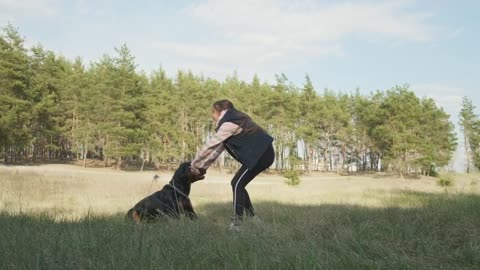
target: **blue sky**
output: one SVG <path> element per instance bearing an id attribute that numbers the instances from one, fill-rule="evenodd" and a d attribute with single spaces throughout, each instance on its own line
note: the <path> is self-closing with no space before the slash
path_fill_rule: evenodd
<path id="1" fill-rule="evenodd" d="M 432 97 L 453 116 L 455 124 L 462 96 L 468 96 L 480 108 L 480 91 L 476 88 L 479 84 L 480 58 L 478 51 L 480 47 L 480 1 L 406 0 L 272 1 L 228 1 L 215 0 L 199 1 L 98 1 L 22 0 L 0 0 L 0 26 L 9 22 L 16 26 L 26 38 L 28 46 L 40 43 L 45 47 L 69 58 L 80 56 L 87 62 L 94 61 L 104 54 L 113 54 L 113 48 L 125 43 L 136 57 L 138 68 L 148 72 L 161 66 L 172 76 L 180 69 L 190 69 L 195 73 L 222 79 L 236 71 L 241 79 L 250 80 L 255 73 L 268 82 L 277 73 L 285 73 L 294 84 L 301 85 L 304 81 L 305 74 L 309 74 L 317 90 L 328 89 L 349 92 L 359 88 L 365 93 L 408 83 L 418 95 Z M 457 151 L 455 162 L 457 170 L 463 167 L 461 151 Z"/>

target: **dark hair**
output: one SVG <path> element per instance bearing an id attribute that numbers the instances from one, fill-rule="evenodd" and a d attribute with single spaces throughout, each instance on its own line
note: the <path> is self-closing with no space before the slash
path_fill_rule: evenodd
<path id="1" fill-rule="evenodd" d="M 226 99 L 221 100 L 217 101 L 213 104 L 213 108 L 217 111 L 221 111 L 229 109 L 233 109 L 234 107 L 234 106 L 232 102 Z"/>
<path id="2" fill-rule="evenodd" d="M 242 127 L 244 132 L 246 133 L 250 133 L 259 130 L 263 130 L 261 127 L 254 123 L 253 122 L 250 116 L 243 112 L 239 111 L 236 112 L 244 116 L 243 120 L 238 124 Z M 235 109 L 235 108 L 232 102 L 226 99 L 221 100 L 217 101 L 213 104 L 213 109 L 220 112 L 221 111 L 229 109 Z"/>

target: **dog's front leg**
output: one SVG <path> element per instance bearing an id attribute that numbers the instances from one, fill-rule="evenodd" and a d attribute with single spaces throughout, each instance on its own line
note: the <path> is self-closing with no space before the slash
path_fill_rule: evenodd
<path id="1" fill-rule="evenodd" d="M 197 214 L 194 212 L 193 207 L 190 200 L 184 200 L 183 203 L 183 207 L 187 217 L 193 220 L 197 219 Z"/>

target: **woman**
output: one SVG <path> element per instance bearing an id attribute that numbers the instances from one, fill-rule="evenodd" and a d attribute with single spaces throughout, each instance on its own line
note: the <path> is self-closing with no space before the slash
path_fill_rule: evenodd
<path id="1" fill-rule="evenodd" d="M 212 116 L 216 124 L 216 132 L 212 137 L 202 148 L 191 163 L 192 172 L 195 174 L 201 174 L 200 170 L 207 170 L 210 165 L 216 160 L 221 153 L 225 150 L 242 165 L 233 178 L 231 182 L 233 194 L 233 219 L 230 227 L 237 230 L 245 211 L 248 217 L 256 215 L 249 196 L 245 188 L 247 184 L 255 178 L 258 174 L 271 166 L 275 158 L 274 150 L 272 145 L 273 139 L 267 132 L 258 125 L 246 114 L 235 109 L 233 104 L 228 100 L 220 100 L 213 104 Z"/>

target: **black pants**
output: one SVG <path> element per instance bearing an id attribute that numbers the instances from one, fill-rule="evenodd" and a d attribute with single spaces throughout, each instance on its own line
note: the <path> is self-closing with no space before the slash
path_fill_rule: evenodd
<path id="1" fill-rule="evenodd" d="M 251 181 L 260 173 L 270 167 L 273 163 L 275 156 L 274 150 L 272 145 L 270 145 L 260 159 L 254 168 L 249 169 L 244 165 L 238 170 L 231 182 L 233 194 L 233 203 L 234 219 L 242 219 L 244 210 L 248 216 L 254 216 L 255 212 L 248 193 L 245 188 L 247 184 Z"/>

